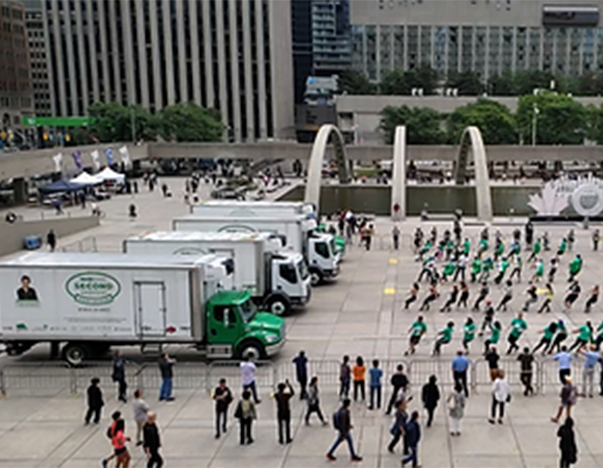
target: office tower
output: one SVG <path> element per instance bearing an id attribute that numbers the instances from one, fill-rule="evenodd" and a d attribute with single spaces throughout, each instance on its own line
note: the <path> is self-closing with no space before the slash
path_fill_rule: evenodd
<path id="1" fill-rule="evenodd" d="M 26 27 L 28 38 L 32 85 L 34 94 L 35 116 L 51 116 L 50 96 L 47 64 L 43 14 L 42 9 L 42 4 L 40 0 L 24 0 L 25 11 Z"/>

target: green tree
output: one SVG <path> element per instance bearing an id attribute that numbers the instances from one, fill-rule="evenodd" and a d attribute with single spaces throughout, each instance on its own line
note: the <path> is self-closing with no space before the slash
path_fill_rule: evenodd
<path id="1" fill-rule="evenodd" d="M 404 72 L 400 69 L 397 69 L 386 72 L 379 86 L 380 94 L 391 95 L 410 95 L 412 86 L 411 84 L 412 78 L 408 72 Z"/>
<path id="2" fill-rule="evenodd" d="M 509 72 L 506 72 L 501 75 L 497 75 L 493 76 L 488 80 L 487 87 L 487 91 L 488 95 L 495 96 L 512 96 L 516 95 L 515 88 L 515 79 L 513 74 Z"/>
<path id="3" fill-rule="evenodd" d="M 454 144 L 459 142 L 462 133 L 466 127 L 471 126 L 479 127 L 485 144 L 513 144 L 517 142 L 517 135 L 514 117 L 508 108 L 502 104 L 492 100 L 480 98 L 477 102 L 458 108 L 447 117 L 447 126 L 449 141 Z"/>
<path id="4" fill-rule="evenodd" d="M 586 135 L 589 140 L 594 141 L 598 144 L 603 144 L 603 105 L 597 107 L 591 104 L 586 107 L 586 121 L 587 119 L 586 127 L 587 125 Z"/>
<path id="5" fill-rule="evenodd" d="M 396 127 L 400 125 L 406 125 L 407 129 L 407 144 L 443 144 L 446 139 L 445 133 L 441 128 L 442 116 L 435 110 L 428 108 L 422 108 L 403 106 L 400 107 L 388 106 L 381 111 L 381 118 L 379 129 L 382 134 L 386 144 L 392 144 L 394 137 Z"/>
<path id="6" fill-rule="evenodd" d="M 158 119 L 147 110 L 139 106 L 129 106 L 127 107 L 115 102 L 108 103 L 98 102 L 89 107 L 89 115 L 92 120 L 88 133 L 93 137 L 97 138 L 101 142 L 119 142 L 132 141 L 133 135 L 136 140 L 152 141 L 156 138 L 158 127 Z M 132 122 L 134 122 L 134 136 L 132 130 Z"/>
<path id="7" fill-rule="evenodd" d="M 371 95 L 377 93 L 377 88 L 368 78 L 364 73 L 350 69 L 343 72 L 339 78 L 339 92 L 354 95 Z"/>
<path id="8" fill-rule="evenodd" d="M 463 96 L 478 96 L 484 92 L 484 86 L 479 76 L 475 72 L 467 70 L 460 73 L 453 71 L 449 72 L 445 87 L 458 89 L 458 95 Z"/>
<path id="9" fill-rule="evenodd" d="M 207 109 L 199 106 L 193 103 L 181 103 L 163 108 L 159 114 L 161 125 L 160 134 L 164 140 L 182 142 L 200 142 L 221 141 L 225 128 L 221 120 L 219 112 L 213 109 Z"/>
<path id="10" fill-rule="evenodd" d="M 519 133 L 523 141 L 527 144 L 531 142 L 534 123 L 536 130 L 536 143 L 541 144 L 582 144 L 588 131 L 588 113 L 586 108 L 569 96 L 552 92 L 544 91 L 536 95 L 532 94 L 522 96 L 519 100 L 516 116 Z"/>

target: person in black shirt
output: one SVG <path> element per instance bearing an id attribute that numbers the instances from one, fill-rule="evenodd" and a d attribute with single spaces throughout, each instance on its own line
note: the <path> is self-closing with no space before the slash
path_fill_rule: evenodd
<path id="1" fill-rule="evenodd" d="M 485 360 L 488 362 L 490 373 L 492 383 L 498 376 L 498 370 L 499 372 L 498 364 L 500 357 L 497 353 L 496 347 L 491 346 L 489 351 L 485 356 Z"/>
<path id="2" fill-rule="evenodd" d="M 31 281 L 29 276 L 25 275 L 21 279 L 21 286 L 16 292 L 18 300 L 23 301 L 37 301 L 38 299 L 36 290 L 30 286 Z"/>
<path id="3" fill-rule="evenodd" d="M 289 401 L 295 394 L 294 390 L 287 379 L 284 383 L 279 383 L 277 392 L 273 395 L 277 405 L 278 435 L 280 444 L 288 444 L 292 442 L 292 439 L 290 433 L 290 424 L 291 414 Z M 284 431 L 286 438 L 282 436 Z"/>
<path id="4" fill-rule="evenodd" d="M 398 394 L 401 389 L 405 392 L 408 385 L 409 381 L 407 377 L 403 372 L 403 365 L 399 364 L 397 367 L 397 372 L 391 376 L 390 381 L 392 387 L 392 393 L 387 407 L 386 414 L 389 415 L 396 401 Z"/>
<path id="5" fill-rule="evenodd" d="M 532 381 L 534 356 L 533 356 L 528 347 L 525 347 L 522 353 L 517 358 L 521 365 L 520 379 L 524 387 L 524 396 L 534 395 L 534 391 L 531 383 Z"/>
<path id="6" fill-rule="evenodd" d="M 98 424 L 100 420 L 101 410 L 104 405 L 103 397 L 101 389 L 98 386 L 100 379 L 96 378 L 92 378 L 91 383 L 87 390 L 87 397 L 88 409 L 85 418 L 85 424 L 89 424 L 92 417 L 94 414 L 94 424 Z"/>
<path id="7" fill-rule="evenodd" d="M 172 401 L 175 399 L 172 395 L 173 381 L 173 367 L 175 360 L 169 357 L 169 356 L 166 352 L 162 357 L 159 362 L 159 367 L 162 379 L 162 382 L 160 390 L 159 400 Z"/>
<path id="8" fill-rule="evenodd" d="M 226 385 L 226 379 L 220 379 L 218 387 L 214 391 L 213 398 L 216 402 L 215 407 L 216 439 L 220 438 L 220 428 L 222 428 L 222 432 L 227 432 L 227 420 L 228 408 L 233 399 L 232 392 Z"/>
<path id="9" fill-rule="evenodd" d="M 147 468 L 154 468 L 152 467 L 161 468 L 163 465 L 163 460 L 159 453 L 159 450 L 162 445 L 158 429 L 155 423 L 156 419 L 156 414 L 153 412 L 149 412 L 147 421 L 143 428 L 143 448 L 148 457 Z"/>

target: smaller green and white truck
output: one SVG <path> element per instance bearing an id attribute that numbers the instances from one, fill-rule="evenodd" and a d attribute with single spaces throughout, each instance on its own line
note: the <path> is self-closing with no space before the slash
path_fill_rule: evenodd
<path id="1" fill-rule="evenodd" d="M 139 345 L 142 352 L 169 344 L 191 345 L 211 358 L 239 358 L 250 354 L 255 358 L 265 358 L 278 352 L 285 340 L 285 324 L 282 318 L 256 310 L 249 291 L 229 290 L 232 280 L 233 263 L 231 259 L 212 255 L 197 257 L 159 256 L 144 256 L 92 253 L 30 253 L 0 262 L 0 340 L 10 355 L 21 354 L 40 342 L 50 343 L 53 351 L 62 348 L 62 356 L 73 366 L 107 352 L 112 345 Z"/>

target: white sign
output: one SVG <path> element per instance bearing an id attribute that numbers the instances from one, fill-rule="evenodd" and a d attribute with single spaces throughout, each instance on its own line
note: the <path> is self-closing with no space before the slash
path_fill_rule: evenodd
<path id="1" fill-rule="evenodd" d="M 544 186 L 540 194 L 530 195 L 530 197 L 528 205 L 534 209 L 538 215 L 553 216 L 560 215 L 562 211 L 571 204 L 572 207 L 577 214 L 587 217 L 596 216 L 603 212 L 603 180 L 596 178 L 589 174 L 588 176 L 571 179 L 565 177 L 555 180 L 547 182 Z"/>

